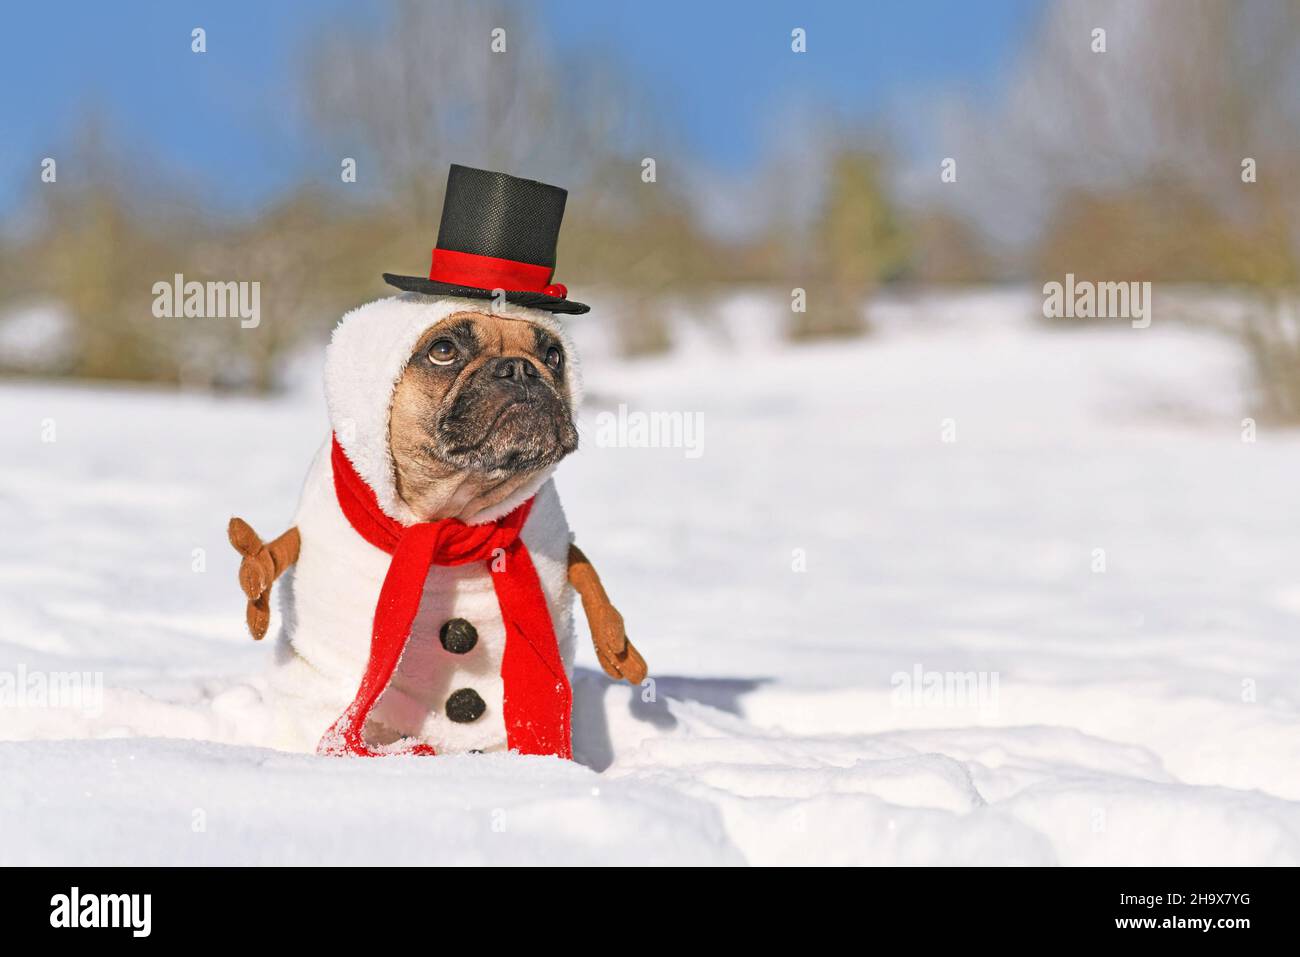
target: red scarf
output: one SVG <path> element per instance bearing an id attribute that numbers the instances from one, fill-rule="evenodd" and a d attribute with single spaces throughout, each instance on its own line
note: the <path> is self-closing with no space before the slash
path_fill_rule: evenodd
<path id="1" fill-rule="evenodd" d="M 325 734 L 317 748 L 319 754 L 375 756 L 392 752 L 369 749 L 362 737 L 367 716 L 393 676 L 409 636 L 431 565 L 452 566 L 485 561 L 491 574 L 506 631 L 506 642 L 501 671 L 504 688 L 503 714 L 509 748 L 520 753 L 571 757 L 571 695 L 546 600 L 531 558 L 519 534 L 534 503 L 531 498 L 509 514 L 491 523 L 470 526 L 455 518 L 404 526 L 382 512 L 373 489 L 356 473 L 335 437 L 331 455 L 336 495 L 344 515 L 362 538 L 393 556 L 375 610 L 368 663 L 354 702 Z M 433 747 L 421 743 L 403 753 L 433 755 Z"/>

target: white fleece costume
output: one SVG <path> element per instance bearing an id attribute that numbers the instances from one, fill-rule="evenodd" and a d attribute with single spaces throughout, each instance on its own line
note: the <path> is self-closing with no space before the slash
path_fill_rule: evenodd
<path id="1" fill-rule="evenodd" d="M 322 735 L 351 703 L 367 664 L 375 605 L 392 556 L 366 541 L 349 523 L 336 499 L 327 438 L 310 467 L 295 521 L 301 537 L 300 557 L 279 581 L 283 625 L 270 684 L 275 704 L 277 747 L 314 752 Z M 506 632 L 491 576 L 481 562 L 469 565 L 430 568 L 409 640 L 392 681 L 372 711 L 366 738 L 377 745 L 408 737 L 431 745 L 440 753 L 506 749 L 501 668 Z M 416 344 L 427 330 L 458 311 L 488 311 L 486 301 L 406 293 L 367 304 L 343 316 L 326 351 L 325 390 L 331 425 L 350 463 L 373 490 L 384 513 L 407 526 L 421 521 L 398 495 L 388 437 L 390 403 L 397 383 Z M 486 523 L 509 513 L 531 496 L 537 496 L 521 533 L 542 586 L 565 670 L 571 681 L 574 646 L 571 588 L 566 577 L 570 532 L 548 469 L 509 499 L 469 519 L 470 524 Z M 548 312 L 505 304 L 493 313 L 533 321 L 556 336 L 564 344 L 571 405 L 576 410 L 581 400 L 580 374 L 571 340 L 557 319 Z M 453 691 L 473 688 L 487 705 L 478 719 L 458 724 L 444 716 L 444 703 Z M 477 630 L 478 641 L 468 653 L 455 654 L 443 648 L 438 631 L 450 619 L 464 619 Z"/>

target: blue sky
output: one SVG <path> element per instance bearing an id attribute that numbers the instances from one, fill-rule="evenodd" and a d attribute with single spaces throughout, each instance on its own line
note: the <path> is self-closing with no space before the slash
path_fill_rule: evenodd
<path id="1" fill-rule="evenodd" d="M 328 0 L 281 2 L 63 2 L 48 0 L 8 6 L 0 39 L 0 213 L 12 208 L 38 175 L 40 158 L 57 152 L 89 116 L 102 116 L 110 130 L 212 204 L 237 209 L 253 207 L 299 179 L 318 159 L 311 130 L 299 113 L 304 46 L 327 21 L 352 23 L 362 31 L 388 14 L 387 3 Z M 595 49 L 623 64 L 637 82 L 654 83 L 658 100 L 679 111 L 672 121 L 697 156 L 723 174 L 743 173 L 759 161 L 773 111 L 794 97 L 813 97 L 852 117 L 873 118 L 890 102 L 956 90 L 972 96 L 995 95 L 1042 9 L 1037 0 L 885 0 L 849 2 L 614 2 L 610 0 L 540 0 L 531 4 L 553 50 L 577 63 Z M 790 30 L 796 25 L 807 29 L 809 53 L 798 57 L 789 54 Z M 208 30 L 208 55 L 190 53 L 190 29 L 196 25 Z"/>

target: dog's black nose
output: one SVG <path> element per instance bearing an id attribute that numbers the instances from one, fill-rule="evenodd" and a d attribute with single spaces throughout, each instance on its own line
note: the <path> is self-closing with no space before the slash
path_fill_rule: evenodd
<path id="1" fill-rule="evenodd" d="M 490 370 L 493 377 L 501 379 L 521 380 L 526 376 L 530 378 L 539 378 L 539 371 L 531 362 L 526 359 L 518 357 L 501 357 L 493 360 L 490 365 Z"/>

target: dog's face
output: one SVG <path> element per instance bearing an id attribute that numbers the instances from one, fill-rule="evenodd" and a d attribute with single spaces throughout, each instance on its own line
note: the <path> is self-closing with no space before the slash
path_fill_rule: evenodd
<path id="1" fill-rule="evenodd" d="M 390 413 L 389 442 L 396 468 L 397 490 L 404 500 L 425 520 L 473 512 L 503 499 L 529 479 L 575 450 L 578 440 L 569 398 L 567 357 L 563 344 L 544 328 L 524 320 L 468 311 L 454 314 L 428 330 L 419 341 L 397 385 Z"/>

